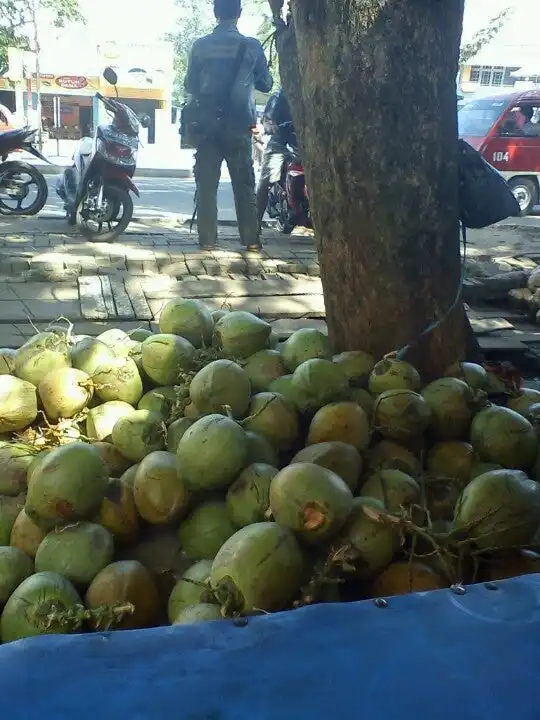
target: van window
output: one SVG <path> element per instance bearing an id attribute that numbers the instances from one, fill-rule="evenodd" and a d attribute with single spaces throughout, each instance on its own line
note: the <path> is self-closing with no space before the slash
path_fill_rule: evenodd
<path id="1" fill-rule="evenodd" d="M 506 100 L 496 100 L 478 99 L 464 105 L 458 112 L 458 128 L 460 136 L 485 137 L 489 132 L 504 110 L 506 106 Z"/>
<path id="2" fill-rule="evenodd" d="M 506 137 L 515 137 L 540 136 L 540 106 L 525 103 L 512 109 L 502 125 L 499 134 Z"/>

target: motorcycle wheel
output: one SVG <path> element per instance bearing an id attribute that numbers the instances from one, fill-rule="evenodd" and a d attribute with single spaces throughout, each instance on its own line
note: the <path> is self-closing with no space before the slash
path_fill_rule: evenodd
<path id="1" fill-rule="evenodd" d="M 279 209 L 279 213 L 277 217 L 277 227 L 280 233 L 290 235 L 296 226 L 295 222 L 291 220 L 291 214 L 285 195 L 283 195 Z"/>
<path id="2" fill-rule="evenodd" d="M 110 209 L 109 215 L 103 219 L 91 217 L 91 213 L 84 209 L 84 197 L 77 209 L 76 216 L 76 223 L 79 230 L 86 239 L 96 242 L 109 242 L 120 236 L 127 228 L 133 216 L 133 201 L 128 191 L 116 185 L 106 185 L 103 190 L 103 195 Z M 88 225 L 89 221 L 97 222 L 98 227 L 96 231 Z M 121 216 L 117 224 L 113 229 L 112 222 L 116 221 L 121 212 Z M 106 224 L 107 229 L 103 229 Z"/>
<path id="3" fill-rule="evenodd" d="M 27 216 L 34 215 L 41 211 L 48 199 L 48 187 L 45 178 L 37 168 L 28 163 L 17 161 L 9 161 L 0 165 L 0 192 L 3 184 L 7 181 L 13 180 L 22 175 L 30 176 L 30 180 L 25 184 L 30 185 L 36 185 L 37 189 L 37 194 L 35 199 L 32 204 L 25 208 L 21 208 L 21 202 L 14 208 L 6 204 L 4 200 L 0 197 L 0 214 L 4 215 Z"/>

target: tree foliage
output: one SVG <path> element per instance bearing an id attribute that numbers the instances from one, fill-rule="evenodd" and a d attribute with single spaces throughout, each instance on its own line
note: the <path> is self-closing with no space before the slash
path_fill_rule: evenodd
<path id="1" fill-rule="evenodd" d="M 509 6 L 490 20 L 487 26 L 477 31 L 468 43 L 463 44 L 461 48 L 459 61 L 460 67 L 466 65 L 479 53 L 482 48 L 490 43 L 502 29 L 512 10 Z"/>
<path id="2" fill-rule="evenodd" d="M 31 49 L 33 36 L 32 19 L 35 13 L 42 13 L 49 16 L 53 25 L 57 27 L 61 27 L 70 22 L 80 22 L 84 19 L 80 10 L 78 0 L 0 0 L 0 69 L 3 73 L 7 69 L 8 47 L 15 47 L 25 49 Z"/>

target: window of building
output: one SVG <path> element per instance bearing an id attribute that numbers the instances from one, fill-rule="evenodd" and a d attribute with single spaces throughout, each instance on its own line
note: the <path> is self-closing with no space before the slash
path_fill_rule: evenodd
<path id="1" fill-rule="evenodd" d="M 470 83 L 479 83 L 483 86 L 506 87 L 513 87 L 517 81 L 511 74 L 520 68 L 519 67 L 491 66 L 471 66 L 470 77 Z"/>

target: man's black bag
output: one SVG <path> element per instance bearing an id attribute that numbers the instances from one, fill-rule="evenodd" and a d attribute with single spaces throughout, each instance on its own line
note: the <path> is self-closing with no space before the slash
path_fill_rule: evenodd
<path id="1" fill-rule="evenodd" d="M 206 100 L 191 98 L 184 105 L 181 112 L 180 133 L 184 140 L 184 144 L 195 146 L 201 142 L 205 137 L 213 136 L 223 128 L 227 120 L 229 102 L 247 47 L 247 40 L 241 40 L 229 80 L 223 87 L 219 97 Z"/>
<path id="2" fill-rule="evenodd" d="M 506 218 L 520 215 L 520 207 L 508 184 L 500 173 L 483 158 L 481 154 L 460 138 L 459 143 L 459 189 L 460 219 L 465 227 L 473 229 L 483 228 L 494 224 Z"/>

